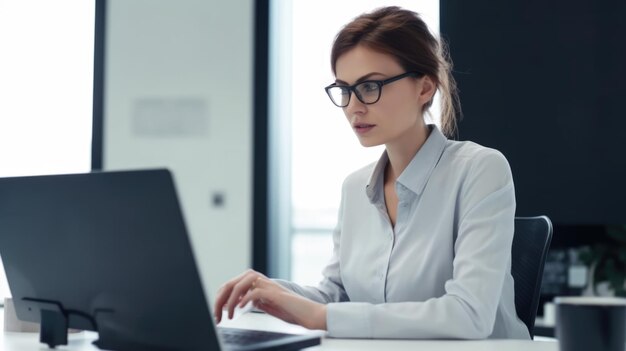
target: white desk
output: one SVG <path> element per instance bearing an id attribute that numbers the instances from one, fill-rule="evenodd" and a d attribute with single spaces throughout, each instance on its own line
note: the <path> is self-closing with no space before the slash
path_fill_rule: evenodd
<path id="1" fill-rule="evenodd" d="M 527 341 L 505 340 L 461 341 L 415 340 L 388 340 L 336 339 L 324 338 L 320 346 L 307 349 L 312 351 L 327 350 L 340 351 L 344 350 L 363 351 L 374 350 L 378 351 L 382 350 L 407 351 L 423 350 L 436 351 L 442 350 L 449 351 L 558 351 L 558 343 L 553 341 Z M 224 322 L 224 326 L 296 333 L 309 333 L 313 332 L 297 326 L 288 324 L 270 316 L 256 313 L 249 313 L 236 320 Z M 0 350 L 11 351 L 48 350 L 47 346 L 38 342 L 38 333 L 20 333 L 0 332 Z M 100 350 L 90 343 L 98 338 L 95 332 L 81 332 L 69 335 L 69 345 L 59 347 L 60 350 L 92 351 Z M 4 310 L 0 308 L 0 330 L 3 330 L 3 318 Z"/>

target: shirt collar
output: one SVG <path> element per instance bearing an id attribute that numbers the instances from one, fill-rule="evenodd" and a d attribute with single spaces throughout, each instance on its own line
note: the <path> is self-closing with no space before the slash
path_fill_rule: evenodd
<path id="1" fill-rule="evenodd" d="M 378 190 L 383 188 L 384 173 L 385 167 L 388 161 L 388 157 L 385 149 L 377 162 L 371 175 L 366 186 L 366 194 L 372 204 L 376 203 L 378 200 L 378 195 L 383 192 Z"/>
<path id="2" fill-rule="evenodd" d="M 436 166 L 444 150 L 447 139 L 439 129 L 434 125 L 428 125 L 431 131 L 430 135 L 404 170 L 397 179 L 397 182 L 401 184 L 419 196 L 424 188 L 432 172 Z M 383 186 L 385 168 L 388 162 L 387 152 L 384 151 L 375 166 L 366 186 L 366 193 L 371 203 L 376 202 Z"/>

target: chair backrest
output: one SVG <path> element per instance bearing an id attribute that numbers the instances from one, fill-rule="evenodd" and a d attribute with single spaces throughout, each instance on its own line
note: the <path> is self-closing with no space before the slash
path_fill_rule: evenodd
<path id="1" fill-rule="evenodd" d="M 545 261 L 552 237 L 553 230 L 551 220 L 546 216 L 539 216 L 535 217 L 516 217 L 512 250 L 512 275 L 514 279 L 515 303 L 517 315 L 526 325 L 531 336 L 534 337 L 534 326 L 540 295 L 541 284 Z"/>

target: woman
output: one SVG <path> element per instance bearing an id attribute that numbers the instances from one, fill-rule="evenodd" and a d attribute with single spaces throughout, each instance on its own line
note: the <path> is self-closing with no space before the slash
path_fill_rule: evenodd
<path id="1" fill-rule="evenodd" d="M 529 339 L 529 331 L 516 315 L 511 267 L 511 251 L 515 207 L 514 188 L 508 162 L 498 151 L 472 143 L 446 140 L 455 132 L 455 109 L 457 97 L 448 62 L 441 46 L 417 14 L 397 7 L 385 7 L 356 18 L 339 32 L 332 47 L 331 64 L 336 81 L 325 89 L 333 103 L 342 109 L 363 146 L 385 145 L 386 149 L 378 162 L 356 171 L 344 180 L 338 224 L 333 236 L 334 244 L 333 257 L 323 272 L 324 280 L 316 287 L 302 287 L 290 282 L 270 279 L 257 272 L 250 270 L 224 284 L 218 293 L 215 305 L 216 320 L 220 322 L 225 305 L 231 318 L 234 308 L 253 301 L 257 308 L 284 320 L 309 328 L 327 330 L 330 337 L 389 338 L 512 338 Z M 425 123 L 424 118 L 438 89 L 442 97 L 442 130 Z"/>

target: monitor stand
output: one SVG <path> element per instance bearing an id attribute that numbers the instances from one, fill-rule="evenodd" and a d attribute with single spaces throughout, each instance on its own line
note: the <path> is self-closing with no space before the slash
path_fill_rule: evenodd
<path id="1" fill-rule="evenodd" d="M 29 310 L 34 307 L 40 310 L 41 317 L 40 324 L 40 342 L 47 344 L 50 348 L 54 348 L 59 345 L 67 345 L 68 335 L 68 319 L 67 314 L 60 303 L 53 301 L 30 298 L 23 298 L 23 301 L 27 303 Z"/>

